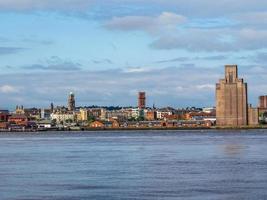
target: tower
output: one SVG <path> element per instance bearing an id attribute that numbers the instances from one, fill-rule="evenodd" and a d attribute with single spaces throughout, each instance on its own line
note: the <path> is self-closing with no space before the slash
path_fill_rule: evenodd
<path id="1" fill-rule="evenodd" d="M 143 109 L 146 108 L 146 93 L 144 92 L 139 92 L 138 95 L 138 107 L 139 109 Z"/>
<path id="2" fill-rule="evenodd" d="M 54 110 L 54 104 L 52 102 L 50 105 L 50 111 L 53 112 Z"/>
<path id="3" fill-rule="evenodd" d="M 75 97 L 73 93 L 71 91 L 68 98 L 68 110 L 70 111 L 74 111 L 75 109 Z"/>
<path id="4" fill-rule="evenodd" d="M 225 78 L 220 80 L 216 85 L 216 122 L 218 126 L 241 126 L 248 125 L 248 114 L 247 91 L 247 83 L 244 83 L 243 79 L 238 79 L 238 69 L 237 65 L 225 65 Z"/>

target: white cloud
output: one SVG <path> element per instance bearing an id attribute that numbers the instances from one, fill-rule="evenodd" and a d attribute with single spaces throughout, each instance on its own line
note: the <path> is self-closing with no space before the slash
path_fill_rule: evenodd
<path id="1" fill-rule="evenodd" d="M 247 28 L 239 29 L 233 29 L 222 29 L 186 29 L 182 32 L 170 33 L 170 35 L 160 35 L 151 45 L 152 48 L 161 49 L 184 49 L 190 51 L 212 51 L 223 52 L 234 51 L 249 50 L 262 49 L 267 48 L 267 30 L 260 30 Z"/>
<path id="2" fill-rule="evenodd" d="M 115 17 L 106 23 L 105 27 L 111 30 L 130 31 L 143 31 L 149 34 L 154 38 L 154 42 L 152 42 L 151 47 L 157 49 L 181 49 L 190 51 L 223 52 L 262 49 L 267 48 L 267 27 L 263 26 L 267 22 L 261 23 L 259 21 L 263 22 L 267 16 L 266 12 L 255 13 L 251 14 L 238 14 L 226 16 L 224 18 L 227 22 L 224 27 L 215 25 L 210 27 L 206 27 L 192 28 L 191 24 L 194 20 L 178 14 L 170 12 L 163 12 L 159 15 L 154 17 L 150 16 L 133 16 Z M 224 23 L 223 20 L 216 22 L 219 23 Z M 257 24 L 261 24 L 263 27 L 256 26 Z M 236 21 L 236 23 L 228 23 L 232 22 Z M 203 23 L 206 23 L 203 18 Z M 255 26 L 250 25 L 254 23 Z"/>
<path id="3" fill-rule="evenodd" d="M 215 90 L 215 84 L 205 84 L 201 85 L 197 85 L 196 88 L 200 90 Z"/>
<path id="4" fill-rule="evenodd" d="M 163 12 L 156 20 L 156 24 L 163 26 L 177 26 L 175 25 L 183 23 L 187 21 L 186 17 L 182 16 L 183 15 L 178 15 L 174 13 L 168 12 Z"/>
<path id="5" fill-rule="evenodd" d="M 185 88 L 184 88 L 181 86 L 177 86 L 176 89 L 177 92 L 183 92 Z"/>
<path id="6" fill-rule="evenodd" d="M 180 49 L 192 51 L 232 51 L 261 49 L 267 47 L 267 13 L 265 8 L 267 7 L 267 1 L 259 0 L 237 0 L 233 2 L 232 0 L 223 0 L 215 2 L 211 0 L 150 0 L 148 5 L 148 0 L 111 0 L 107 1 L 87 0 L 62 0 L 58 1 L 50 0 L 0 0 L 0 10 L 48 10 L 65 11 L 71 14 L 75 13 L 79 16 L 91 16 L 91 19 L 106 19 L 105 27 L 111 30 L 132 31 L 144 31 L 147 33 L 152 34 L 154 41 L 151 46 L 157 49 Z M 195 20 L 202 20 L 203 24 L 203 28 L 191 28 L 190 23 Z M 213 27 L 204 28 L 207 21 L 216 21 L 218 18 L 223 20 L 217 21 Z M 120 8 L 124 8 L 128 11 L 118 9 L 117 4 Z M 73 11 L 82 11 L 81 15 Z M 230 23 L 223 24 L 224 19 Z M 135 9 L 140 7 L 144 9 Z M 236 24 L 231 22 L 237 22 Z"/>
<path id="7" fill-rule="evenodd" d="M 233 19 L 238 21 L 241 25 L 245 25 L 251 27 L 257 27 L 262 28 L 262 27 L 267 25 L 267 11 L 260 11 L 256 12 L 251 12 L 234 14 L 232 17 Z"/>
<path id="8" fill-rule="evenodd" d="M 146 68 L 142 67 L 144 68 L 140 67 L 131 67 L 129 68 L 123 69 L 123 72 L 126 73 L 134 73 L 147 72 L 151 70 L 148 68 Z"/>
<path id="9" fill-rule="evenodd" d="M 50 72 L 23 74 L 0 75 L 0 85 L 8 81 L 12 87 L 3 87 L 2 89 L 10 92 L 21 86 L 25 88 L 31 88 L 26 90 L 17 90 L 17 93 L 6 93 L 4 99 L 0 99 L 0 105 L 14 106 L 19 103 L 15 101 L 14 97 L 19 96 L 23 99 L 25 106 L 49 106 L 50 102 L 53 102 L 57 105 L 66 105 L 67 94 L 72 90 L 76 95 L 77 101 L 77 105 L 136 105 L 136 100 L 131 91 L 146 91 L 151 106 L 154 100 L 158 106 L 182 106 L 194 104 L 195 105 L 201 105 L 199 99 L 204 99 L 203 104 L 213 104 L 212 96 L 214 92 L 205 90 L 195 96 L 197 89 L 193 87 L 198 81 L 202 84 L 215 84 L 214 74 L 217 73 L 213 70 L 209 70 L 209 72 L 200 76 L 197 70 L 191 70 L 184 68 L 169 68 L 159 69 L 150 67 L 148 71 L 136 71 L 133 73 L 127 73 L 122 69 L 99 71 L 85 71 L 69 72 L 65 71 L 57 72 Z M 190 78 L 188 76 L 190 70 Z"/>
<path id="10" fill-rule="evenodd" d="M 192 17 L 190 13 L 186 14 L 178 8 L 176 12 L 163 12 L 157 16 L 146 16 L 134 15 L 129 16 L 115 17 L 107 22 L 105 27 L 111 30 L 132 31 L 143 31 L 151 35 L 154 39 L 154 42 L 150 46 L 156 49 L 181 49 L 191 51 L 222 52 L 255 50 L 267 48 L 267 12 L 261 9 L 267 6 L 267 2 L 257 1 L 257 3 L 246 0 L 241 2 L 235 1 L 234 3 L 229 0 L 223 0 L 215 4 L 209 0 L 197 1 L 192 2 L 184 1 L 165 1 L 155 0 L 155 2 L 161 5 L 174 5 L 179 4 L 182 8 L 183 6 L 194 9 L 198 6 L 202 7 L 207 6 L 204 10 L 206 13 L 213 12 L 213 7 L 219 8 L 223 11 L 230 11 L 224 13 L 218 14 L 220 20 L 216 20 L 215 15 L 211 15 L 208 19 L 203 13 L 196 18 Z M 214 21 L 214 24 L 211 23 L 205 26 L 206 21 Z"/>
<path id="11" fill-rule="evenodd" d="M 15 87 L 10 85 L 3 85 L 1 86 L 0 87 L 0 92 L 3 93 L 14 93 L 18 91 L 19 90 Z"/>
<path id="12" fill-rule="evenodd" d="M 99 71 L 50 72 L 23 74 L 0 75 L 0 92 L 4 93 L 5 98 L 0 98 L 0 104 L 11 107 L 22 103 L 26 106 L 48 106 L 52 101 L 57 105 L 65 105 L 67 101 L 66 99 L 69 92 L 72 91 L 76 94 L 77 105 L 128 105 L 135 106 L 137 91 L 147 91 L 148 105 L 152 105 L 154 101 L 157 106 L 172 106 L 176 107 L 197 106 L 210 106 L 214 105 L 215 99 L 215 85 L 220 79 L 224 77 L 224 65 L 219 68 L 195 68 L 197 67 L 188 68 L 184 67 L 159 69 L 155 68 L 148 71 L 137 71 L 134 73 L 127 73 L 122 69 Z M 239 66 L 240 76 L 248 83 L 249 93 L 249 102 L 254 103 L 257 101 L 259 95 L 265 94 L 267 68 L 261 68 L 261 74 L 255 73 L 251 73 L 251 66 Z M 16 101 L 16 97 L 20 97 L 24 102 Z"/>
<path id="13" fill-rule="evenodd" d="M 158 16 L 154 17 L 150 16 L 135 16 L 115 17 L 106 23 L 105 26 L 106 28 L 114 30 L 120 30 L 127 31 L 136 30 L 147 31 L 151 33 L 153 33 L 156 31 L 169 29 L 168 30 L 176 29 L 178 25 L 186 22 L 187 21 L 186 17 L 169 12 L 163 12 Z"/>

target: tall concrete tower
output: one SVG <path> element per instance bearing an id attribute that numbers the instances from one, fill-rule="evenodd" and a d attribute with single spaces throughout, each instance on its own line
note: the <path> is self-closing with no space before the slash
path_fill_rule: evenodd
<path id="1" fill-rule="evenodd" d="M 146 93 L 144 92 L 139 92 L 138 95 L 138 107 L 139 109 L 143 109 L 146 108 Z"/>
<path id="2" fill-rule="evenodd" d="M 217 118 L 216 122 L 218 126 L 241 126 L 248 125 L 248 114 L 247 91 L 247 83 L 244 83 L 243 79 L 238 79 L 238 69 L 237 65 L 225 65 L 225 78 L 220 80 L 216 85 L 216 118 Z"/>
<path id="3" fill-rule="evenodd" d="M 68 98 L 68 110 L 70 111 L 74 111 L 75 109 L 75 96 L 71 91 Z"/>

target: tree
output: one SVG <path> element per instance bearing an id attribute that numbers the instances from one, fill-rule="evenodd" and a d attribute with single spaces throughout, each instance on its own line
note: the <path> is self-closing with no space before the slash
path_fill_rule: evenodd
<path id="1" fill-rule="evenodd" d="M 88 122 L 90 123 L 95 121 L 96 120 L 94 116 L 88 116 Z"/>

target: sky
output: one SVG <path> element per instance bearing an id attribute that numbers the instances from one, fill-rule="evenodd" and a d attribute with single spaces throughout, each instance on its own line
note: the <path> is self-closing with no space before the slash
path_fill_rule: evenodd
<path id="1" fill-rule="evenodd" d="M 219 79 L 224 77 L 224 64 L 237 64 L 239 68 L 239 76 L 245 79 L 248 84 L 249 102 L 256 106 L 259 95 L 267 95 L 267 0 L 222 0 L 218 1 L 210 0 L 64 0 L 57 1 L 51 0 L 0 0 L 0 109 L 14 109 L 16 105 L 23 105 L 27 107 L 48 107 L 52 101 L 55 105 L 66 105 L 69 92 L 75 92 L 77 106 L 102 105 L 137 106 L 137 91 L 146 91 L 148 107 L 154 105 L 158 107 L 171 106 L 177 108 L 191 106 L 202 107 L 215 105 L 215 85 Z"/>

